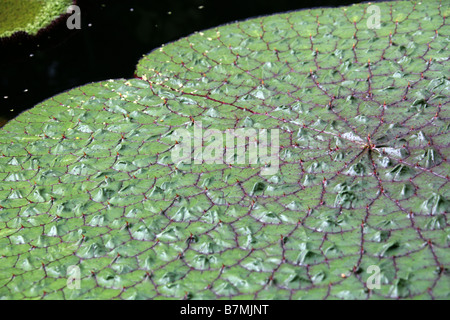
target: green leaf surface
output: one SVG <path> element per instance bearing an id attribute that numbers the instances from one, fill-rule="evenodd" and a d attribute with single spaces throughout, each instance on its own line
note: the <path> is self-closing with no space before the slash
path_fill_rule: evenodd
<path id="1" fill-rule="evenodd" d="M 10 36 L 16 32 L 21 31 L 31 35 L 36 35 L 38 31 L 50 25 L 51 23 L 62 15 L 66 13 L 67 9 L 73 2 L 72 0 L 2 0 L 0 3 L 0 38 Z"/>
<path id="2" fill-rule="evenodd" d="M 408 299 L 449 298 L 449 232 L 447 216 L 449 209 L 449 84 L 448 49 L 450 30 L 446 17 L 450 9 L 439 1 L 379 3 L 381 23 L 379 30 L 367 28 L 369 3 L 340 8 L 307 10 L 252 19 L 200 32 L 160 48 L 143 57 L 137 66 L 136 79 L 111 80 L 82 86 L 56 96 L 21 114 L 0 130 L 0 297 L 7 299 L 219 299 L 223 298 L 272 299 Z M 203 127 L 223 130 L 234 128 L 280 129 L 280 170 L 272 175 L 261 175 L 264 164 L 173 163 L 171 156 L 176 129 L 191 131 L 201 122 Z M 368 290 L 369 266 L 378 266 L 381 273 L 381 288 Z M 70 266 L 79 267 L 81 279 L 79 290 L 67 287 Z"/>

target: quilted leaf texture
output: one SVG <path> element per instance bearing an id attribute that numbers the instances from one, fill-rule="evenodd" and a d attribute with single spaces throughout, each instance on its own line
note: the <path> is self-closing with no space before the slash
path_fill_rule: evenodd
<path id="1" fill-rule="evenodd" d="M 56 96 L 21 114 L 0 130 L 0 297 L 7 299 L 244 299 L 412 299 L 449 298 L 449 232 L 447 215 L 449 208 L 449 80 L 448 49 L 450 30 L 446 17 L 450 11 L 443 1 L 376 3 L 380 14 L 379 28 L 369 28 L 369 3 L 340 8 L 306 10 L 252 19 L 200 32 L 164 46 L 141 58 L 134 80 L 111 80 L 82 86 Z M 200 124 L 203 129 L 279 129 L 279 171 L 263 176 L 265 162 L 247 164 L 172 161 L 171 153 L 178 143 L 174 138 L 178 128 L 192 133 Z M 78 271 L 79 287 L 72 286 L 73 270 Z M 371 287 L 376 274 L 381 285 Z M 203 141 L 204 153 L 211 141 Z"/>

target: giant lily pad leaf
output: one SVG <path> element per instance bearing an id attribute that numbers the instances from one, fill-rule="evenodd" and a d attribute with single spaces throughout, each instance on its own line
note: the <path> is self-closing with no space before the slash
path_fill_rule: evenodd
<path id="1" fill-rule="evenodd" d="M 73 2 L 72 0 L 2 0 L 0 3 L 0 38 L 10 36 L 16 32 L 21 31 L 31 35 L 35 35 L 42 29 L 50 25 L 54 20 L 58 19 L 61 15 L 66 13 L 67 9 Z"/>
<path id="2" fill-rule="evenodd" d="M 138 64 L 135 79 L 111 80 L 82 86 L 56 96 L 21 114 L 2 128 L 0 138 L 0 298 L 99 299 L 216 299 L 221 298 L 276 299 L 348 299 L 449 298 L 449 232 L 447 216 L 449 208 L 449 125 L 448 9 L 439 1 L 376 3 L 380 11 L 380 28 L 368 28 L 369 3 L 334 9 L 316 9 L 261 17 L 200 32 L 160 48 L 145 56 Z M 195 161 L 173 161 L 172 150 L 183 142 L 176 136 L 180 128 L 191 134 L 197 130 L 257 129 L 279 130 L 279 168 L 274 172 L 263 174 L 267 164 L 261 161 L 245 164 L 200 161 L 199 156 L 223 144 L 213 131 L 194 152 Z M 78 287 L 68 282 L 74 274 L 79 276 Z"/>

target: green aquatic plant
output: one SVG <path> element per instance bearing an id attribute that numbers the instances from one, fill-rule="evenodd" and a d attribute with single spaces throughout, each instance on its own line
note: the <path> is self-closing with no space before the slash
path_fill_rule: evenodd
<path id="1" fill-rule="evenodd" d="M 448 49 L 450 30 L 446 17 L 450 9 L 440 1 L 407 1 L 378 3 L 380 26 L 369 28 L 369 3 L 340 8 L 305 10 L 247 20 L 199 32 L 153 51 L 140 60 L 134 80 L 118 79 L 89 84 L 52 97 L 18 116 L 0 129 L 0 297 L 7 299 L 211 299 L 225 298 L 272 299 L 324 299 L 449 298 L 449 250 L 450 235 L 447 217 L 449 206 L 449 86 Z M 232 128 L 279 129 L 280 135 L 280 170 L 272 175 L 261 175 L 264 163 L 246 165 L 173 162 L 170 151 L 180 142 L 173 140 L 177 128 L 192 132 L 201 121 L 203 128 L 228 129 Z M 78 287 L 69 281 L 79 277 Z"/>
<path id="2" fill-rule="evenodd" d="M 0 38 L 5 37 L 9 37 L 15 33 L 21 31 L 25 32 L 30 35 L 35 35 L 41 30 L 49 26 L 54 20 L 58 19 L 61 15 L 66 14 L 67 9 L 73 2 L 73 0 L 0 0 Z"/>

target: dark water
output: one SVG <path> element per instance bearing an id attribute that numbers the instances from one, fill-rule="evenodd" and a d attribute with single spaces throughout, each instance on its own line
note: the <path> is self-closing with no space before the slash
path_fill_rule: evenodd
<path id="1" fill-rule="evenodd" d="M 77 86 L 96 81 L 114 78 L 131 78 L 140 57 L 163 44 L 198 31 L 236 20 L 292 10 L 322 6 L 339 6 L 363 1 L 340 1 L 336 0 L 320 1 L 301 0 L 293 1 L 283 0 L 263 1 L 227 0 L 165 0 L 161 1 L 149 0 L 78 0 L 81 10 L 82 30 L 68 30 L 64 21 L 51 27 L 41 36 L 31 39 L 16 38 L 12 41 L 0 44 L 0 124 L 14 117 L 21 112 L 50 97 Z"/>

